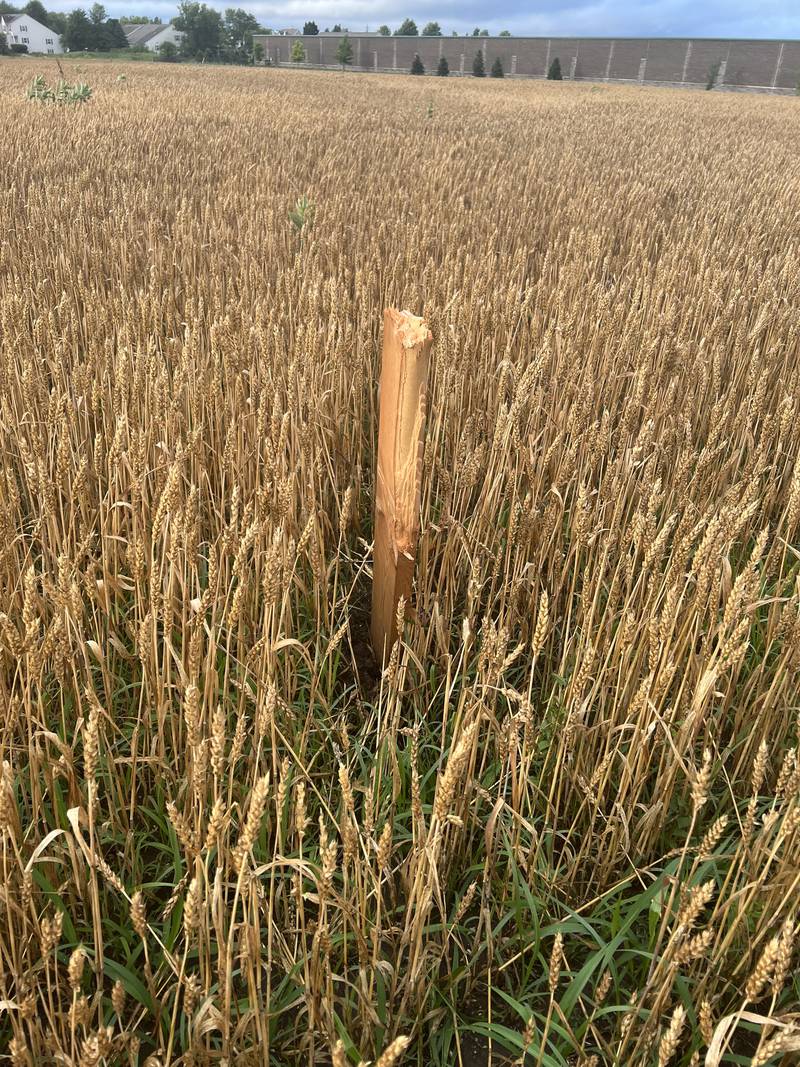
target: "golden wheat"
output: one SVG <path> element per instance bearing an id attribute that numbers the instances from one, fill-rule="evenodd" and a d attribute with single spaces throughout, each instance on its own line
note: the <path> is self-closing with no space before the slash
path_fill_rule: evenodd
<path id="1" fill-rule="evenodd" d="M 0 1044 L 14 1063 L 453 1063 L 465 1058 L 466 1036 L 534 1063 L 669 1064 L 754 1047 L 741 1013 L 758 1010 L 769 1024 L 754 1063 L 795 1047 L 797 894 L 800 889 L 799 737 L 800 277 L 796 251 L 798 109 L 792 100 L 573 84 L 428 80 L 325 73 L 79 62 L 94 99 L 76 110 L 32 106 L 23 88 L 44 61 L 0 60 L 0 96 L 8 135 L 0 144 L 0 743 Z M 434 334 L 414 601 L 399 607 L 399 639 L 382 673 L 367 648 L 380 331 L 386 305 L 424 314 Z M 302 194 L 316 207 L 300 231 L 287 215 Z"/>

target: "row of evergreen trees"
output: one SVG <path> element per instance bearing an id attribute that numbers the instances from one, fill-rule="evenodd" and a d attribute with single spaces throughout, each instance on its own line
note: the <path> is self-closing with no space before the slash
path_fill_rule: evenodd
<path id="1" fill-rule="evenodd" d="M 474 77 L 485 77 L 486 73 L 483 54 L 482 50 L 478 50 L 473 61 L 472 72 Z M 410 71 L 411 75 L 425 75 L 425 66 L 417 52 L 411 65 Z M 496 78 L 505 77 L 502 62 L 499 57 L 494 60 L 489 76 Z M 442 55 L 439 60 L 436 72 L 437 76 L 449 76 L 450 70 L 446 56 Z"/>
<path id="2" fill-rule="evenodd" d="M 472 73 L 474 77 L 486 77 L 483 50 L 478 50 L 475 55 L 472 67 Z M 551 63 L 548 70 L 547 78 L 551 80 L 562 80 L 562 76 L 559 57 L 555 57 Z M 418 53 L 416 53 L 410 69 L 411 75 L 425 75 L 425 67 Z M 498 56 L 494 61 L 490 71 L 490 77 L 497 78 L 504 78 L 504 68 L 501 60 Z M 439 60 L 436 76 L 448 76 L 450 72 L 448 60 L 443 54 Z"/>

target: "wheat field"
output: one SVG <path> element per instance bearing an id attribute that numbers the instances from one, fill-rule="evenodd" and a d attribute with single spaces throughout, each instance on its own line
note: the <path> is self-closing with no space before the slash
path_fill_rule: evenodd
<path id="1" fill-rule="evenodd" d="M 800 423 L 800 269 L 798 262 L 800 107 L 791 99 L 584 85 L 64 61 L 95 90 L 88 105 L 61 108 L 25 100 L 25 87 L 48 61 L 1 61 L 0 220 L 0 1058 L 16 1067 L 40 1065 L 455 1064 L 524 1063 L 533 1067 L 797 1063 L 800 980 L 795 969 L 800 877 Z M 367 646 L 381 313 L 391 305 L 425 315 L 434 335 L 416 584 L 386 670 L 378 670 Z M 312 205 L 301 228 L 287 217 L 302 196 Z"/>

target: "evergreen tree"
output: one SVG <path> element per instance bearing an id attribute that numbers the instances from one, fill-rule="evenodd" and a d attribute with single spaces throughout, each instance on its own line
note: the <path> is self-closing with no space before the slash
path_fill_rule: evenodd
<path id="1" fill-rule="evenodd" d="M 395 32 L 394 36 L 418 36 L 418 29 L 414 19 L 406 18 Z"/>
<path id="2" fill-rule="evenodd" d="M 5 34 L 0 33 L 0 55 L 6 55 L 10 54 L 10 50 L 8 46 L 7 41 Z"/>
<path id="3" fill-rule="evenodd" d="M 40 0 L 31 0 L 25 6 L 23 10 L 25 14 L 27 14 L 32 18 L 49 28 L 50 25 L 47 12 Z"/>
<path id="4" fill-rule="evenodd" d="M 555 57 L 552 61 L 548 69 L 547 78 L 550 80 L 562 80 L 562 75 L 560 61 L 559 57 Z"/>
<path id="5" fill-rule="evenodd" d="M 493 78 L 504 78 L 504 72 L 501 59 L 498 56 L 494 61 L 491 69 L 490 76 Z"/>
<path id="6" fill-rule="evenodd" d="M 303 35 L 318 35 L 319 31 L 316 22 L 312 21 L 308 21 L 304 23 L 303 30 Z"/>
<path id="7" fill-rule="evenodd" d="M 383 36 L 387 37 L 391 36 L 391 31 L 388 25 L 382 24 L 378 29 L 378 33 Z"/>
<path id="8" fill-rule="evenodd" d="M 507 38 L 512 36 L 509 30 L 504 30 L 500 32 L 499 37 Z"/>
<path id="9" fill-rule="evenodd" d="M 103 34 L 104 46 L 102 50 L 121 49 L 125 49 L 129 47 L 129 43 L 121 24 L 117 19 L 108 19 L 102 28 Z"/>
<path id="10" fill-rule="evenodd" d="M 76 51 L 87 50 L 95 46 L 95 29 L 83 9 L 77 8 L 70 12 L 67 18 L 67 25 L 61 41 L 68 51 Z"/>
<path id="11" fill-rule="evenodd" d="M 352 64 L 353 56 L 353 51 L 351 43 L 347 35 L 345 35 L 340 42 L 336 54 L 338 62 L 342 65 L 342 70 L 347 65 Z"/>
<path id="12" fill-rule="evenodd" d="M 485 77 L 485 70 L 483 52 L 480 48 L 476 53 L 473 62 L 473 76 L 482 78 Z"/>
<path id="13" fill-rule="evenodd" d="M 437 76 L 445 77 L 450 75 L 448 59 L 443 54 L 439 60 L 437 70 Z"/>
<path id="14" fill-rule="evenodd" d="M 413 75 L 424 75 L 425 69 L 420 57 L 418 53 L 416 53 L 411 65 L 410 72 Z"/>
<path id="15" fill-rule="evenodd" d="M 440 25 L 438 22 L 432 21 L 426 24 L 422 31 L 422 35 L 425 36 L 441 37 L 442 33 Z"/>
<path id="16" fill-rule="evenodd" d="M 299 39 L 294 41 L 291 48 L 290 56 L 291 62 L 304 62 L 306 57 L 305 54 L 305 49 L 302 42 Z"/>

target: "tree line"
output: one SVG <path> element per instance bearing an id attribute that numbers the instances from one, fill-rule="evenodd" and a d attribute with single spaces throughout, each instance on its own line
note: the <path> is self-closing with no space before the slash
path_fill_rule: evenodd
<path id="1" fill-rule="evenodd" d="M 416 36 L 439 37 L 444 36 L 440 23 L 436 21 L 429 21 L 420 32 L 415 21 L 406 17 L 396 30 L 392 31 L 388 25 L 383 24 L 379 26 L 377 32 L 384 36 Z M 305 21 L 302 32 L 306 36 L 319 34 L 318 24 L 314 21 Z M 350 30 L 338 23 L 330 28 L 326 27 L 323 32 L 346 33 Z M 473 37 L 489 37 L 489 29 L 481 29 L 477 27 L 471 32 Z M 498 36 L 510 38 L 511 34 L 509 30 L 502 30 Z M 452 31 L 452 37 L 463 36 L 456 31 Z"/>

